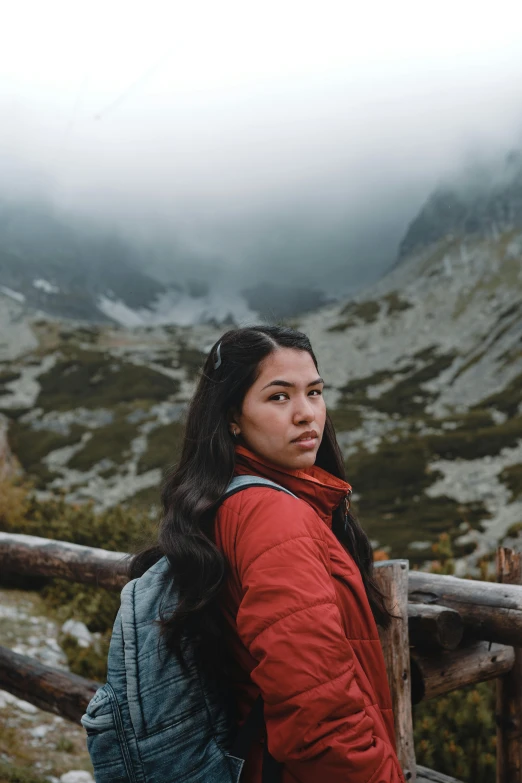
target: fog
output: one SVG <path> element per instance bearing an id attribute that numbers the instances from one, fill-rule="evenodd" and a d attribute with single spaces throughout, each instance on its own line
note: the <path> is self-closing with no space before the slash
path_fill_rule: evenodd
<path id="1" fill-rule="evenodd" d="M 193 265 L 202 260 L 201 275 L 216 274 L 240 285 L 265 279 L 316 286 L 331 294 L 354 289 L 377 278 L 394 260 L 401 237 L 433 188 L 475 160 L 499 157 L 522 143 L 522 11 L 516 3 L 440 2 L 435 6 L 409 2 L 379 2 L 355 8 L 346 3 L 215 3 L 24 1 L 4 4 L 0 37 L 0 193 L 12 199 L 44 199 L 66 214 L 81 214 L 118 230 L 150 248 L 149 269 L 164 279 L 177 276 L 176 258 Z"/>

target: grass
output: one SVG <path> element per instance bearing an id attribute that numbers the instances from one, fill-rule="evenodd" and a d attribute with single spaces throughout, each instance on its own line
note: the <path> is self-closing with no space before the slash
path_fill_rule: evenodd
<path id="1" fill-rule="evenodd" d="M 508 488 L 512 494 L 512 500 L 514 501 L 522 499 L 522 464 L 516 464 L 507 467 L 500 473 L 499 478 Z"/>
<path id="2" fill-rule="evenodd" d="M 515 346 L 513 346 L 501 355 L 500 359 L 502 363 L 501 366 L 502 368 L 517 362 L 522 358 L 522 337 Z"/>
<path id="3" fill-rule="evenodd" d="M 506 249 L 514 234 L 509 237 L 505 235 L 502 240 L 489 248 L 489 252 L 493 253 L 501 262 L 495 272 L 489 276 L 479 278 L 473 287 L 460 294 L 457 300 L 452 316 L 455 321 L 465 314 L 466 310 L 471 302 L 478 299 L 483 295 L 493 294 L 500 289 L 507 288 L 514 290 L 520 289 L 520 281 L 519 277 L 520 265 L 520 259 L 503 257 Z"/>
<path id="4" fill-rule="evenodd" d="M 395 375 L 389 370 L 376 371 L 371 375 L 349 381 L 345 386 L 341 388 L 342 398 L 343 403 L 371 406 L 374 400 L 370 400 L 367 395 L 368 388 L 372 386 L 377 386 L 392 379 Z"/>
<path id="5" fill-rule="evenodd" d="M 147 450 L 140 458 L 138 462 L 138 473 L 143 473 L 150 470 L 158 468 L 165 470 L 177 462 L 180 456 L 184 427 L 182 423 L 178 422 L 173 422 L 169 424 L 153 430 L 148 436 Z"/>
<path id="6" fill-rule="evenodd" d="M 17 380 L 21 377 L 21 373 L 16 371 L 8 370 L 0 371 L 0 396 L 11 392 L 6 388 L 6 384 Z"/>
<path id="7" fill-rule="evenodd" d="M 185 369 L 189 380 L 196 380 L 207 358 L 206 354 L 198 349 L 189 347 L 183 344 L 181 344 L 178 355 L 179 365 Z"/>
<path id="8" fill-rule="evenodd" d="M 31 408 L 2 408 L 0 403 L 0 411 L 10 419 L 12 420 L 16 420 L 20 418 L 31 410 Z"/>
<path id="9" fill-rule="evenodd" d="M 442 429 L 444 424 L 450 424 L 455 425 L 455 431 L 459 432 L 464 431 L 476 431 L 479 429 L 496 426 L 490 411 L 481 408 L 448 416 L 442 420 L 438 419 L 425 419 L 427 427 L 431 425 Z"/>
<path id="10" fill-rule="evenodd" d="M 398 292 L 395 291 L 383 297 L 383 301 L 387 304 L 387 315 L 391 315 L 408 310 L 413 306 L 410 302 L 402 298 Z"/>
<path id="11" fill-rule="evenodd" d="M 347 319 L 331 326 L 326 330 L 331 333 L 343 332 L 352 327 L 357 326 L 357 321 L 354 319 Z"/>
<path id="12" fill-rule="evenodd" d="M 363 420 L 360 411 L 356 406 L 343 405 L 335 408 L 329 408 L 328 412 L 335 428 L 336 432 L 348 432 L 353 431 L 362 426 Z"/>
<path id="13" fill-rule="evenodd" d="M 376 452 L 372 454 L 363 448 L 346 462 L 348 479 L 360 497 L 357 507 L 363 525 L 371 537 L 378 540 L 381 546 L 390 546 L 392 556 L 408 556 L 414 563 L 425 560 L 425 552 L 408 549 L 413 540 L 433 540 L 440 533 L 447 532 L 453 537 L 457 536 L 463 523 L 476 528 L 490 515 L 482 502 L 462 504 L 450 497 L 429 497 L 425 490 L 438 479 L 437 473 L 429 470 L 430 463 L 436 458 L 469 460 L 498 455 L 503 448 L 517 445 L 522 437 L 522 417 L 517 417 L 500 424 L 495 424 L 488 409 L 476 409 L 464 414 L 455 414 L 440 422 L 426 417 L 422 423 L 430 428 L 439 427 L 438 433 L 422 433 L 412 426 L 395 442 L 385 437 Z M 514 499 L 522 497 L 522 466 L 516 465 L 505 469 L 500 476 L 512 492 Z M 455 424 L 455 429 L 442 430 L 444 422 Z"/>
<path id="14" fill-rule="evenodd" d="M 357 509 L 366 530 L 382 545 L 390 545 L 393 556 L 408 556 L 414 562 L 425 559 L 424 553 L 407 549 L 412 540 L 430 540 L 443 531 L 455 536 L 463 522 L 475 528 L 490 515 L 482 503 L 461 504 L 449 497 L 430 498 L 425 491 L 439 477 L 428 469 L 430 464 L 436 458 L 469 460 L 498 455 L 503 448 L 516 446 L 522 437 L 522 415 L 508 420 L 501 424 L 495 424 L 488 409 L 477 408 L 466 413 L 453 415 L 443 420 L 435 420 L 429 417 L 421 418 L 422 425 L 431 429 L 437 427 L 439 431 L 435 433 L 418 431 L 418 421 L 404 416 L 403 425 L 410 424 L 396 442 L 384 438 L 376 452 L 372 454 L 363 448 L 347 460 L 347 476 L 360 498 Z M 522 496 L 522 466 L 513 466 L 504 470 L 500 477 L 508 486 L 516 498 Z M 444 422 L 456 425 L 454 429 L 443 429 Z"/>
<path id="15" fill-rule="evenodd" d="M 415 358 L 426 363 L 422 367 L 415 370 L 415 365 L 410 364 L 394 372 L 387 370 L 378 371 L 369 376 L 351 381 L 341 389 L 342 393 L 341 404 L 361 405 L 389 415 L 398 414 L 405 417 L 424 415 L 426 405 L 436 397 L 436 393 L 423 388 L 423 384 L 439 377 L 442 372 L 451 366 L 456 356 L 454 352 L 438 355 L 432 346 L 419 353 Z M 368 388 L 375 385 L 379 385 L 394 378 L 398 374 L 404 376 L 392 387 L 385 391 L 377 398 L 369 399 L 367 395 Z"/>
<path id="16" fill-rule="evenodd" d="M 424 388 L 423 384 L 435 379 L 453 364 L 456 357 L 455 351 L 435 357 L 424 366 L 401 380 L 393 387 L 371 402 L 373 407 L 383 413 L 390 414 L 399 414 L 403 416 L 409 416 L 423 414 L 427 404 L 435 399 L 437 394 Z"/>
<path id="17" fill-rule="evenodd" d="M 341 332 L 347 329 L 362 323 L 367 324 L 374 323 L 378 318 L 384 305 L 386 315 L 391 316 L 409 309 L 413 306 L 410 302 L 402 298 L 398 292 L 395 291 L 390 293 L 378 300 L 371 300 L 360 302 L 350 302 L 340 311 L 340 315 L 344 318 L 327 330 L 331 332 Z"/>
<path id="18" fill-rule="evenodd" d="M 45 456 L 54 450 L 78 443 L 85 430 L 78 425 L 72 425 L 68 434 L 62 434 L 48 430 L 33 430 L 29 424 L 24 424 L 16 419 L 10 421 L 8 435 L 11 447 L 13 452 L 30 478 L 38 482 L 39 488 L 44 488 L 46 484 L 54 478 L 53 474 L 42 461 Z"/>
<path id="19" fill-rule="evenodd" d="M 515 417 L 522 402 L 522 373 L 520 373 L 501 391 L 493 394 L 489 396 L 480 403 L 473 407 L 478 408 L 495 408 L 503 412 L 509 417 Z"/>
<path id="20" fill-rule="evenodd" d="M 161 501 L 161 496 L 160 487 L 148 487 L 141 490 L 127 500 L 125 504 L 137 509 L 149 511 L 153 509 L 159 508 Z"/>
<path id="21" fill-rule="evenodd" d="M 464 427 L 439 434 L 427 435 L 425 439 L 433 455 L 447 459 L 455 459 L 459 458 L 468 460 L 481 458 L 487 456 L 497 456 L 504 447 L 514 447 L 522 437 L 522 417 L 518 417 L 497 425 L 485 426 L 474 429 Z"/>
<path id="22" fill-rule="evenodd" d="M 376 322 L 381 310 L 381 305 L 379 301 L 368 301 L 360 302 L 350 302 L 340 311 L 340 315 L 345 318 L 337 324 L 329 328 L 328 331 L 333 332 L 343 331 L 361 323 L 370 324 Z"/>
<path id="23" fill-rule="evenodd" d="M 360 498 L 355 506 L 364 528 L 372 539 L 377 539 L 380 545 L 391 547 L 391 557 L 408 556 L 413 563 L 426 560 L 426 552 L 410 549 L 409 545 L 418 539 L 434 541 L 440 533 L 448 532 L 453 538 L 457 536 L 462 523 L 475 527 L 490 515 L 482 503 L 461 504 L 449 497 L 430 498 L 424 491 L 440 477 L 438 473 L 429 471 L 429 464 L 433 457 L 433 447 L 429 438 L 410 433 L 397 442 L 384 440 L 375 454 L 363 449 L 348 459 L 346 467 L 348 480 Z"/>
<path id="24" fill-rule="evenodd" d="M 138 435 L 138 425 L 129 423 L 124 415 L 120 414 L 118 418 L 110 424 L 92 431 L 92 436 L 82 449 L 75 454 L 68 462 L 68 467 L 75 470 L 84 471 L 89 470 L 104 459 L 109 459 L 118 466 L 125 463 L 130 455 L 131 442 Z M 115 472 L 115 468 L 109 468 L 109 476 Z"/>
<path id="25" fill-rule="evenodd" d="M 456 372 L 452 379 L 452 383 L 459 377 L 481 361 L 483 357 L 487 354 L 487 350 L 483 350 L 469 358 Z"/>
<path id="26" fill-rule="evenodd" d="M 371 323 L 376 321 L 380 312 L 381 307 L 378 301 L 367 300 L 369 301 L 357 302 L 350 302 L 341 310 L 340 314 L 352 316 L 366 323 Z"/>
<path id="27" fill-rule="evenodd" d="M 41 390 L 36 404 L 46 411 L 69 410 L 81 406 L 89 408 L 110 408 L 118 404 L 140 400 L 161 401 L 179 392 L 179 382 L 149 368 L 109 357 L 100 352 L 72 349 L 69 354 L 39 378 Z"/>

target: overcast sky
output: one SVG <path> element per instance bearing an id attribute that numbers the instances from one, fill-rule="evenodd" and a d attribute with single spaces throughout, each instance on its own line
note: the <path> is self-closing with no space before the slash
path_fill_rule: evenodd
<path id="1" fill-rule="evenodd" d="M 378 266 L 381 244 L 390 243 L 389 261 L 402 231 L 436 181 L 479 155 L 494 155 L 520 144 L 522 128 L 522 7 L 518 2 L 453 0 L 425 3 L 402 0 L 374 2 L 238 2 L 79 0 L 0 0 L 0 168 L 7 191 L 40 190 L 59 204 L 132 221 L 134 227 L 165 229 L 203 252 L 223 256 L 238 264 L 255 257 L 256 247 L 275 224 L 274 254 L 304 222 L 317 243 L 346 229 L 346 262 L 361 266 L 361 253 Z"/>

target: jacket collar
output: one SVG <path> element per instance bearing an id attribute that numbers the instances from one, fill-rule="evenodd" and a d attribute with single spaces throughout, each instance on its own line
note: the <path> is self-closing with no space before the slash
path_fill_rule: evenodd
<path id="1" fill-rule="evenodd" d="M 336 509 L 351 490 L 350 484 L 334 476 L 318 466 L 314 466 L 303 470 L 292 470 L 283 468 L 270 463 L 243 446 L 236 445 L 236 464 L 235 471 L 236 475 L 245 475 L 250 474 L 264 477 L 278 483 L 309 504 L 330 528 L 332 524 L 332 512 Z"/>

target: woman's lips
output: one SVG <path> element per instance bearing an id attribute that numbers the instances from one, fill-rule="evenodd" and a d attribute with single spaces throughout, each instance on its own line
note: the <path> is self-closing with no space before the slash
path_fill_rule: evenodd
<path id="1" fill-rule="evenodd" d="M 298 438 L 291 442 L 302 448 L 307 449 L 313 448 L 317 445 L 318 437 L 316 431 L 311 431 L 304 433 Z"/>
<path id="2" fill-rule="evenodd" d="M 293 441 L 294 444 L 299 447 L 305 449 L 313 449 L 316 445 L 318 440 L 317 436 L 313 438 L 303 439 Z"/>

